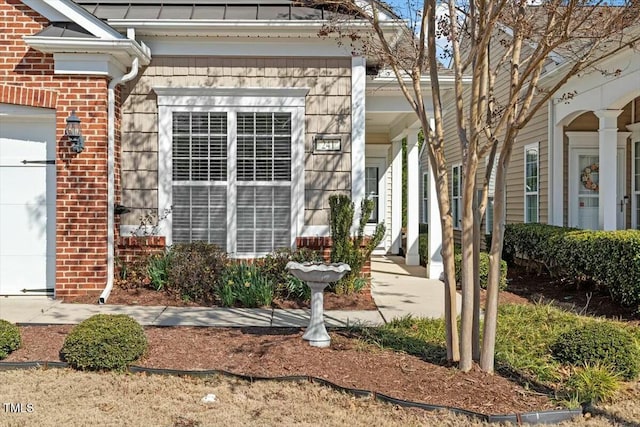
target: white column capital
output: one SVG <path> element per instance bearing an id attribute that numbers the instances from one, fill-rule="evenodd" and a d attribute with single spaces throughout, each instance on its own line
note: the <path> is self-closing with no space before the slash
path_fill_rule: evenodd
<path id="1" fill-rule="evenodd" d="M 617 129 L 617 118 L 624 110 L 604 109 L 594 111 L 594 114 L 599 118 L 599 122 L 600 130 L 611 129 Z"/>

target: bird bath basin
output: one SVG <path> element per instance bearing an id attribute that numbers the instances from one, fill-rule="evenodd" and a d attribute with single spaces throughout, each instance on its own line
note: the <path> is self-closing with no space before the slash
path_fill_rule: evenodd
<path id="1" fill-rule="evenodd" d="M 336 282 L 351 270 L 349 265 L 344 263 L 325 264 L 321 263 L 299 263 L 291 261 L 284 267 L 293 275 L 299 279 L 304 281 L 311 290 L 311 316 L 309 325 L 302 338 L 308 341 L 311 346 L 320 347 L 328 347 L 330 344 L 330 337 L 327 332 L 324 322 L 323 291 L 330 282 Z"/>

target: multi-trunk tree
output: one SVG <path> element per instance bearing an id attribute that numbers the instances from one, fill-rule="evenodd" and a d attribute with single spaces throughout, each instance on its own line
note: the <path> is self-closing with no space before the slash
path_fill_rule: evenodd
<path id="1" fill-rule="evenodd" d="M 458 361 L 460 370 L 469 371 L 474 361 L 478 361 L 482 370 L 493 372 L 496 334 L 499 278 L 505 219 L 505 179 L 513 148 L 519 133 L 554 96 L 570 100 L 571 94 L 562 94 L 562 87 L 571 78 L 581 73 L 598 72 L 615 74 L 616 70 L 598 69 L 599 61 L 622 49 L 633 48 L 640 38 L 639 20 L 640 4 L 637 0 L 621 0 L 612 2 L 577 0 L 516 0 L 440 1 L 432 0 L 402 2 L 396 12 L 388 4 L 367 0 L 316 0 L 316 4 L 332 7 L 341 12 L 320 31 L 322 36 L 334 35 L 352 46 L 355 52 L 376 60 L 395 74 L 400 88 L 421 122 L 431 171 L 435 179 L 443 238 L 442 247 L 445 287 L 445 319 L 447 326 L 447 356 L 452 361 Z M 462 204 L 461 215 L 462 271 L 461 283 L 462 307 L 460 333 L 457 328 L 453 225 L 445 144 L 457 143 L 462 154 Z M 480 290 L 477 272 L 481 237 L 480 226 L 487 207 L 488 186 L 495 163 L 496 167 L 492 238 L 490 249 L 490 268 L 482 338 L 480 343 Z M 455 135 L 445 135 L 445 93 L 439 82 L 444 76 L 454 81 L 453 96 L 446 113 L 455 115 Z M 423 86 L 424 76 L 430 77 L 430 89 Z M 363 31 L 361 21 L 366 22 L 370 31 Z M 358 16 L 356 20 L 344 16 Z"/>

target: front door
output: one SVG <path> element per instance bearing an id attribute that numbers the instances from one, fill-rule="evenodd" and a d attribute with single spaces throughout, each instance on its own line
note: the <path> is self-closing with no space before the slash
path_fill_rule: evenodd
<path id="1" fill-rule="evenodd" d="M 599 192 L 607 190 L 599 188 L 599 180 L 600 170 L 598 149 L 586 148 L 578 148 L 572 150 L 570 161 L 570 178 L 571 183 L 569 187 L 570 193 L 570 226 L 583 229 L 599 229 Z M 604 207 L 608 209 L 616 209 L 617 215 L 617 229 L 625 229 L 625 206 L 623 200 L 626 193 L 625 176 L 625 149 L 617 148 L 617 200 L 621 203 L 614 207 Z"/>

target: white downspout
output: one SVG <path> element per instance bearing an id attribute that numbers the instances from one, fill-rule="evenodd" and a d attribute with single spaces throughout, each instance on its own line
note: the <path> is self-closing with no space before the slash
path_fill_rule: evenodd
<path id="1" fill-rule="evenodd" d="M 107 208 L 108 215 L 107 234 L 107 283 L 105 288 L 99 297 L 99 304 L 105 304 L 112 289 L 114 281 L 114 264 L 115 242 L 114 230 L 115 224 L 114 216 L 115 202 L 115 89 L 118 85 L 126 82 L 136 77 L 138 73 L 139 62 L 139 58 L 137 57 L 132 60 L 131 70 L 126 74 L 119 78 L 115 78 L 109 83 L 108 90 L 108 157 L 107 161 L 108 179 Z"/>

